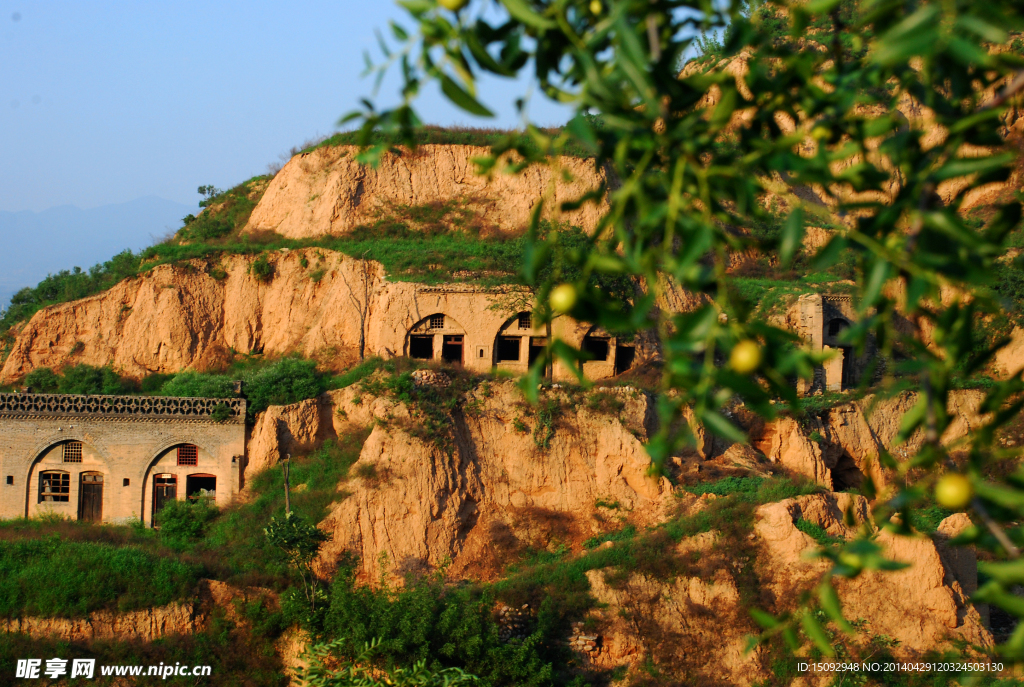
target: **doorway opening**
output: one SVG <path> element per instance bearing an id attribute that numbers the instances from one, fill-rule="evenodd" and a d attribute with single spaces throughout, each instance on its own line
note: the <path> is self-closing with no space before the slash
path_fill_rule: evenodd
<path id="1" fill-rule="evenodd" d="M 521 337 L 503 336 L 498 337 L 497 362 L 518 362 L 520 358 Z"/>
<path id="2" fill-rule="evenodd" d="M 433 335 L 410 335 L 409 355 L 411 358 L 418 359 L 429 360 L 433 358 Z"/>
<path id="3" fill-rule="evenodd" d="M 103 483 L 103 474 L 97 472 L 82 472 L 80 476 L 79 505 L 78 519 L 93 522 L 102 522 Z"/>
<path id="4" fill-rule="evenodd" d="M 536 361 L 536 360 L 541 357 L 546 346 L 547 342 L 546 338 L 540 337 L 531 337 L 530 341 L 528 359 L 528 364 L 531 368 Z"/>
<path id="5" fill-rule="evenodd" d="M 444 361 L 454 365 L 462 366 L 463 362 L 463 335 L 444 335 L 442 345 L 441 356 Z"/>
<path id="6" fill-rule="evenodd" d="M 593 361 L 607 361 L 610 349 L 610 338 L 588 335 L 583 338 L 583 352 L 589 355 Z"/>
<path id="7" fill-rule="evenodd" d="M 841 377 L 841 382 L 842 390 L 849 389 L 855 387 L 857 382 L 854 378 L 853 351 L 852 347 L 845 346 L 841 348 L 843 355 Z"/>
<path id="8" fill-rule="evenodd" d="M 152 524 L 154 527 L 158 525 L 158 514 L 168 503 L 177 500 L 177 479 L 176 475 L 170 474 L 161 474 L 154 477 L 153 499 Z"/>
<path id="9" fill-rule="evenodd" d="M 216 494 L 216 476 L 208 474 L 195 474 L 186 476 L 186 498 L 192 501 L 205 498 L 215 500 Z"/>
<path id="10" fill-rule="evenodd" d="M 626 345 L 618 344 L 615 349 L 615 359 L 614 374 L 618 375 L 632 368 L 635 358 L 636 348 L 632 345 Z"/>

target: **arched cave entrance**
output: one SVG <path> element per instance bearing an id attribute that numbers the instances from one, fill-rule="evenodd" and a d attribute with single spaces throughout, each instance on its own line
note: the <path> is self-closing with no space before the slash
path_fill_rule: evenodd
<path id="1" fill-rule="evenodd" d="M 409 330 L 406 339 L 406 354 L 409 358 L 424 360 L 441 360 L 460 367 L 465 361 L 465 330 L 455 319 L 442 313 L 435 313 L 421 320 Z"/>
<path id="2" fill-rule="evenodd" d="M 54 442 L 39 452 L 29 469 L 26 487 L 25 516 L 30 517 L 45 513 L 55 514 L 66 518 L 102 522 L 104 507 L 104 478 L 109 472 L 105 461 L 94 447 L 78 439 L 69 439 Z"/>
<path id="3" fill-rule="evenodd" d="M 596 376 L 606 376 L 622 374 L 633 367 L 636 355 L 636 347 L 633 338 L 628 338 L 617 336 L 598 326 L 593 326 L 582 339 L 580 348 L 590 359 L 581 363 L 581 369 L 586 373 L 588 368 L 593 370 Z"/>
<path id="4" fill-rule="evenodd" d="M 536 328 L 532 313 L 525 311 L 518 313 L 503 324 L 495 338 L 493 365 L 507 367 L 527 367 L 533 364 L 540 355 L 547 343 L 545 332 Z"/>

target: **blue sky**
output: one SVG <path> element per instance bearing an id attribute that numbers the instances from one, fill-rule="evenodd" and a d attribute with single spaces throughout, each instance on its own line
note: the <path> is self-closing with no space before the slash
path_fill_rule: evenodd
<path id="1" fill-rule="evenodd" d="M 336 120 L 372 92 L 371 80 L 361 78 L 364 50 L 379 58 L 373 29 L 385 28 L 389 18 L 402 20 L 403 12 L 389 1 L 279 2 L 81 2 L 0 2 L 0 212 L 37 211 L 68 204 L 87 209 L 151 196 L 195 206 L 196 188 L 203 183 L 225 188 L 263 171 L 280 155 L 309 138 L 334 131 Z M 519 122 L 512 103 L 528 86 L 496 80 L 483 88 L 483 99 L 499 112 L 498 120 L 478 120 L 447 105 L 436 92 L 425 95 L 420 112 L 429 123 L 513 126 Z M 529 108 L 533 120 L 543 124 L 561 124 L 568 116 L 566 111 L 536 95 Z M 378 103 L 394 102 L 396 80 L 385 82 Z M 147 237 L 162 228 L 139 229 Z"/>

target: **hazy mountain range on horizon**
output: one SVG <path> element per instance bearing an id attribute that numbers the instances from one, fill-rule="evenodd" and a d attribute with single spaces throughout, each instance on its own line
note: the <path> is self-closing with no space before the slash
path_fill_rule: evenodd
<path id="1" fill-rule="evenodd" d="M 155 243 L 169 232 L 178 229 L 184 216 L 196 212 L 199 208 L 153 196 L 146 196 L 128 202 L 84 209 L 71 205 L 59 206 L 38 212 L 27 211 L 15 212 L 0 211 L 0 309 L 6 308 L 12 295 L 24 287 L 34 286 L 49 274 L 80 267 L 85 270 L 126 249 L 137 251 Z"/>

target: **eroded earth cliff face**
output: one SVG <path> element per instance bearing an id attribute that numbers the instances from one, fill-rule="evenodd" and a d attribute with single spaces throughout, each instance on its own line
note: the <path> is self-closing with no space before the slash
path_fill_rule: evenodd
<path id="1" fill-rule="evenodd" d="M 351 473 L 320 527 L 332 536 L 318 560 L 321 573 L 330 576 L 339 560 L 355 555 L 362 583 L 378 585 L 382 571 L 395 583 L 405 574 L 445 568 L 451 579 L 493 580 L 524 551 L 567 545 L 575 555 L 583 553 L 579 542 L 631 523 L 640 530 L 715 507 L 715 496 L 696 496 L 648 474 L 643 442 L 654 428 L 653 397 L 633 388 L 607 389 L 622 403 L 614 413 L 555 388 L 542 392 L 542 403 L 556 401 L 571 409 L 555 419 L 546 450 L 536 445 L 539 418 L 531 413 L 514 382 L 488 382 L 468 391 L 454 414 L 449 444 L 425 436 L 414 407 L 358 388 L 330 392 L 317 399 L 267 410 L 257 421 L 250 447 L 250 475 L 272 468 L 284 453 L 300 454 L 355 427 L 374 426 Z M 794 608 L 801 593 L 817 582 L 827 563 L 810 555 L 821 545 L 796 526 L 803 519 L 837 539 L 849 539 L 869 518 L 864 497 L 828 491 L 823 492 L 760 506 L 742 545 L 711 528 L 665 546 L 662 557 L 693 562 L 690 570 L 667 579 L 615 566 L 588 570 L 586 578 L 597 605 L 581 619 L 587 664 L 602 669 L 638 665 L 652 655 L 668 675 L 676 667 L 723 684 L 750 685 L 771 674 L 770 658 L 761 651 L 745 652 L 746 636 L 757 631 L 747 611 L 752 602 L 777 613 Z M 911 565 L 898 573 L 866 573 L 837 587 L 849 618 L 862 621 L 855 643 L 884 635 L 898 640 L 893 654 L 910 659 L 959 640 L 983 648 L 994 644 L 979 611 L 967 600 L 978 584 L 974 554 L 944 544 L 971 523 L 964 515 L 947 518 L 934 539 L 922 535 L 904 537 L 880 530 L 875 537 L 887 556 Z M 759 427 L 762 445 L 787 447 L 763 454 L 745 445 L 719 445 L 705 437 L 701 456 L 676 461 L 678 479 L 695 468 L 709 478 L 718 471 L 734 474 L 832 478 L 822 455 L 852 450 L 859 458 L 878 448 L 890 449 L 896 432 L 886 415 L 896 410 L 866 400 L 833 409 L 836 428 L 814 442 L 807 437 L 813 428 L 779 422 Z M 977 418 L 977 394 L 965 391 L 952 399 L 958 423 L 944 439 L 951 441 Z M 852 526 L 843 522 L 847 510 L 854 518 Z M 601 547 L 621 546 L 610 538 Z M 892 403 L 913 403 L 912 396 Z"/>
<path id="2" fill-rule="evenodd" d="M 271 254 L 273 278 L 263 282 L 251 273 L 252 256 L 224 255 L 217 263 L 197 261 L 182 265 L 162 265 L 95 296 L 42 309 L 19 330 L 13 349 L 0 372 L 0 383 L 10 383 L 37 367 L 84 363 L 101 366 L 109 364 L 131 377 L 214 367 L 230 359 L 231 350 L 279 355 L 295 351 L 310 358 L 329 350 L 343 362 L 354 357 L 367 287 L 377 295 L 377 301 L 386 301 L 383 270 L 378 263 L 358 261 L 333 251 L 305 250 Z M 325 270 L 318 281 L 309 276 L 315 269 Z"/>
<path id="3" fill-rule="evenodd" d="M 347 234 L 360 225 L 369 225 L 396 206 L 455 203 L 473 215 L 472 223 L 485 235 L 523 233 L 537 204 L 548 194 L 544 216 L 557 219 L 591 230 L 605 210 L 604 204 L 589 202 L 577 210 L 558 213 L 559 204 L 575 200 L 605 184 L 606 176 L 592 161 L 576 158 L 562 158 L 564 177 L 545 167 L 532 166 L 517 174 L 495 172 L 490 178 L 478 175 L 472 159 L 489 155 L 489 148 L 457 145 L 423 145 L 414 152 L 386 153 L 376 169 L 356 162 L 357 148 L 350 146 L 324 147 L 293 157 L 274 178 L 243 231 L 247 233 L 270 231 L 295 239 Z"/>
<path id="4" fill-rule="evenodd" d="M 321 526 L 332 533 L 331 543 L 324 548 L 320 560 L 321 570 L 329 575 L 342 553 L 354 553 L 361 560 L 363 578 L 373 583 L 382 555 L 390 572 L 423 571 L 451 561 L 453 573 L 486 579 L 499 570 L 503 561 L 527 546 L 545 548 L 554 539 L 584 539 L 602 531 L 595 503 L 603 501 L 635 514 L 645 525 L 660 521 L 674 501 L 669 480 L 648 475 L 649 459 L 642 444 L 653 421 L 653 400 L 636 388 L 615 390 L 623 409 L 613 414 L 581 407 L 554 420 L 547 448 L 537 445 L 548 434 L 512 382 L 480 385 L 466 396 L 461 410 L 453 416 L 453 433 L 447 446 L 421 435 L 419 418 L 404 405 L 382 397 L 374 398 L 357 389 L 345 389 L 284 408 L 272 407 L 258 419 L 252 438 L 247 476 L 271 467 L 285 453 L 297 453 L 352 426 L 375 425 L 352 472 L 358 476 L 344 485 L 350 495 L 339 502 Z M 553 401 L 564 401 L 554 389 Z"/>

